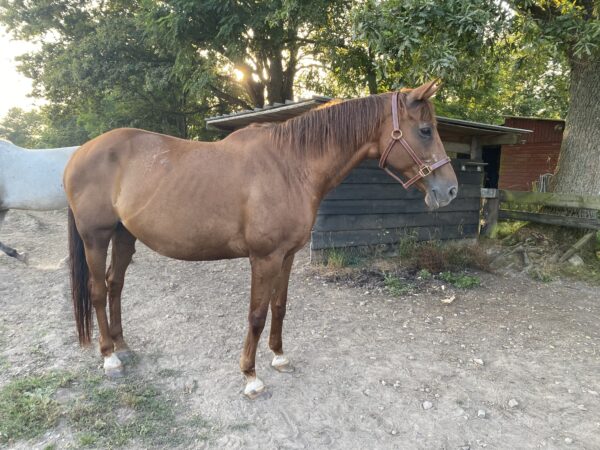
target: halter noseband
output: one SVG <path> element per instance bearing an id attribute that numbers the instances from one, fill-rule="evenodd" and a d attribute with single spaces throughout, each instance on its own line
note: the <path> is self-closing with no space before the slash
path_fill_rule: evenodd
<path id="1" fill-rule="evenodd" d="M 450 162 L 450 158 L 447 157 L 430 165 L 422 161 L 408 143 L 403 137 L 403 133 L 399 126 L 398 109 L 398 92 L 394 92 L 392 98 L 392 111 L 393 129 L 391 133 L 391 139 L 381 156 L 379 163 L 379 167 L 388 173 L 392 177 L 398 181 L 406 189 L 419 180 L 427 176 L 437 169 Z M 399 142 L 410 156 L 418 167 L 418 173 L 407 181 L 405 182 L 387 167 L 386 162 L 396 142 Z"/>

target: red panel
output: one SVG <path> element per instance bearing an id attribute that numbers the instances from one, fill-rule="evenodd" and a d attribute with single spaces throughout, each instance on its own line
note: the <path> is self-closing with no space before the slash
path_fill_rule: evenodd
<path id="1" fill-rule="evenodd" d="M 508 118 L 504 121 L 506 126 L 533 130 L 532 134 L 525 136 L 525 141 L 516 145 L 503 145 L 500 166 L 499 188 L 504 189 L 528 191 L 532 189 L 532 183 L 538 180 L 540 175 L 547 173 L 554 173 L 558 160 L 564 125 L 564 120 L 546 120 L 523 118 Z"/>

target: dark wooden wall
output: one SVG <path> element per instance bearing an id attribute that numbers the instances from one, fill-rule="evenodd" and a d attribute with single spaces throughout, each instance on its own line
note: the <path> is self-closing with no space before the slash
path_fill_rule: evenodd
<path id="1" fill-rule="evenodd" d="M 341 185 L 328 194 L 321 205 L 312 234 L 311 250 L 317 250 L 338 247 L 353 247 L 395 243 L 408 234 L 416 236 L 419 240 L 437 239 L 441 240 L 452 239 L 477 238 L 479 229 L 480 193 L 484 173 L 477 170 L 477 166 L 464 165 L 465 160 L 454 160 L 452 163 L 459 181 L 459 193 L 457 198 L 449 205 L 434 212 L 429 212 L 424 202 L 424 195 L 414 188 L 407 190 L 381 170 L 374 161 L 367 161 L 351 172 Z"/>

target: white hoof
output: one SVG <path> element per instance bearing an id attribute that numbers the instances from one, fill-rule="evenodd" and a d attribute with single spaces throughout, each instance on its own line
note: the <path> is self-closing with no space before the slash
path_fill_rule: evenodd
<path id="1" fill-rule="evenodd" d="M 271 365 L 274 369 L 279 371 L 282 372 L 292 372 L 293 368 L 290 363 L 289 359 L 283 355 L 275 355 L 272 361 Z"/>
<path id="2" fill-rule="evenodd" d="M 257 377 L 252 378 L 248 378 L 248 381 L 244 390 L 244 395 L 251 399 L 255 399 L 258 396 L 265 391 L 265 384 Z"/>
<path id="3" fill-rule="evenodd" d="M 112 353 L 109 357 L 105 357 L 104 362 L 104 371 L 107 376 L 111 377 L 115 377 L 123 375 L 123 367 L 122 363 L 115 353 Z"/>

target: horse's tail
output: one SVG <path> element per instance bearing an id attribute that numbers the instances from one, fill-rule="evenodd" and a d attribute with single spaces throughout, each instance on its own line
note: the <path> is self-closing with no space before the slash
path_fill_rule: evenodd
<path id="1" fill-rule="evenodd" d="M 77 329 L 80 345 L 86 345 L 90 344 L 92 327 L 92 309 L 89 282 L 89 271 L 85 256 L 85 251 L 82 239 L 77 229 L 72 209 L 68 207 L 68 227 L 69 253 L 71 284 L 72 298 Z"/>

